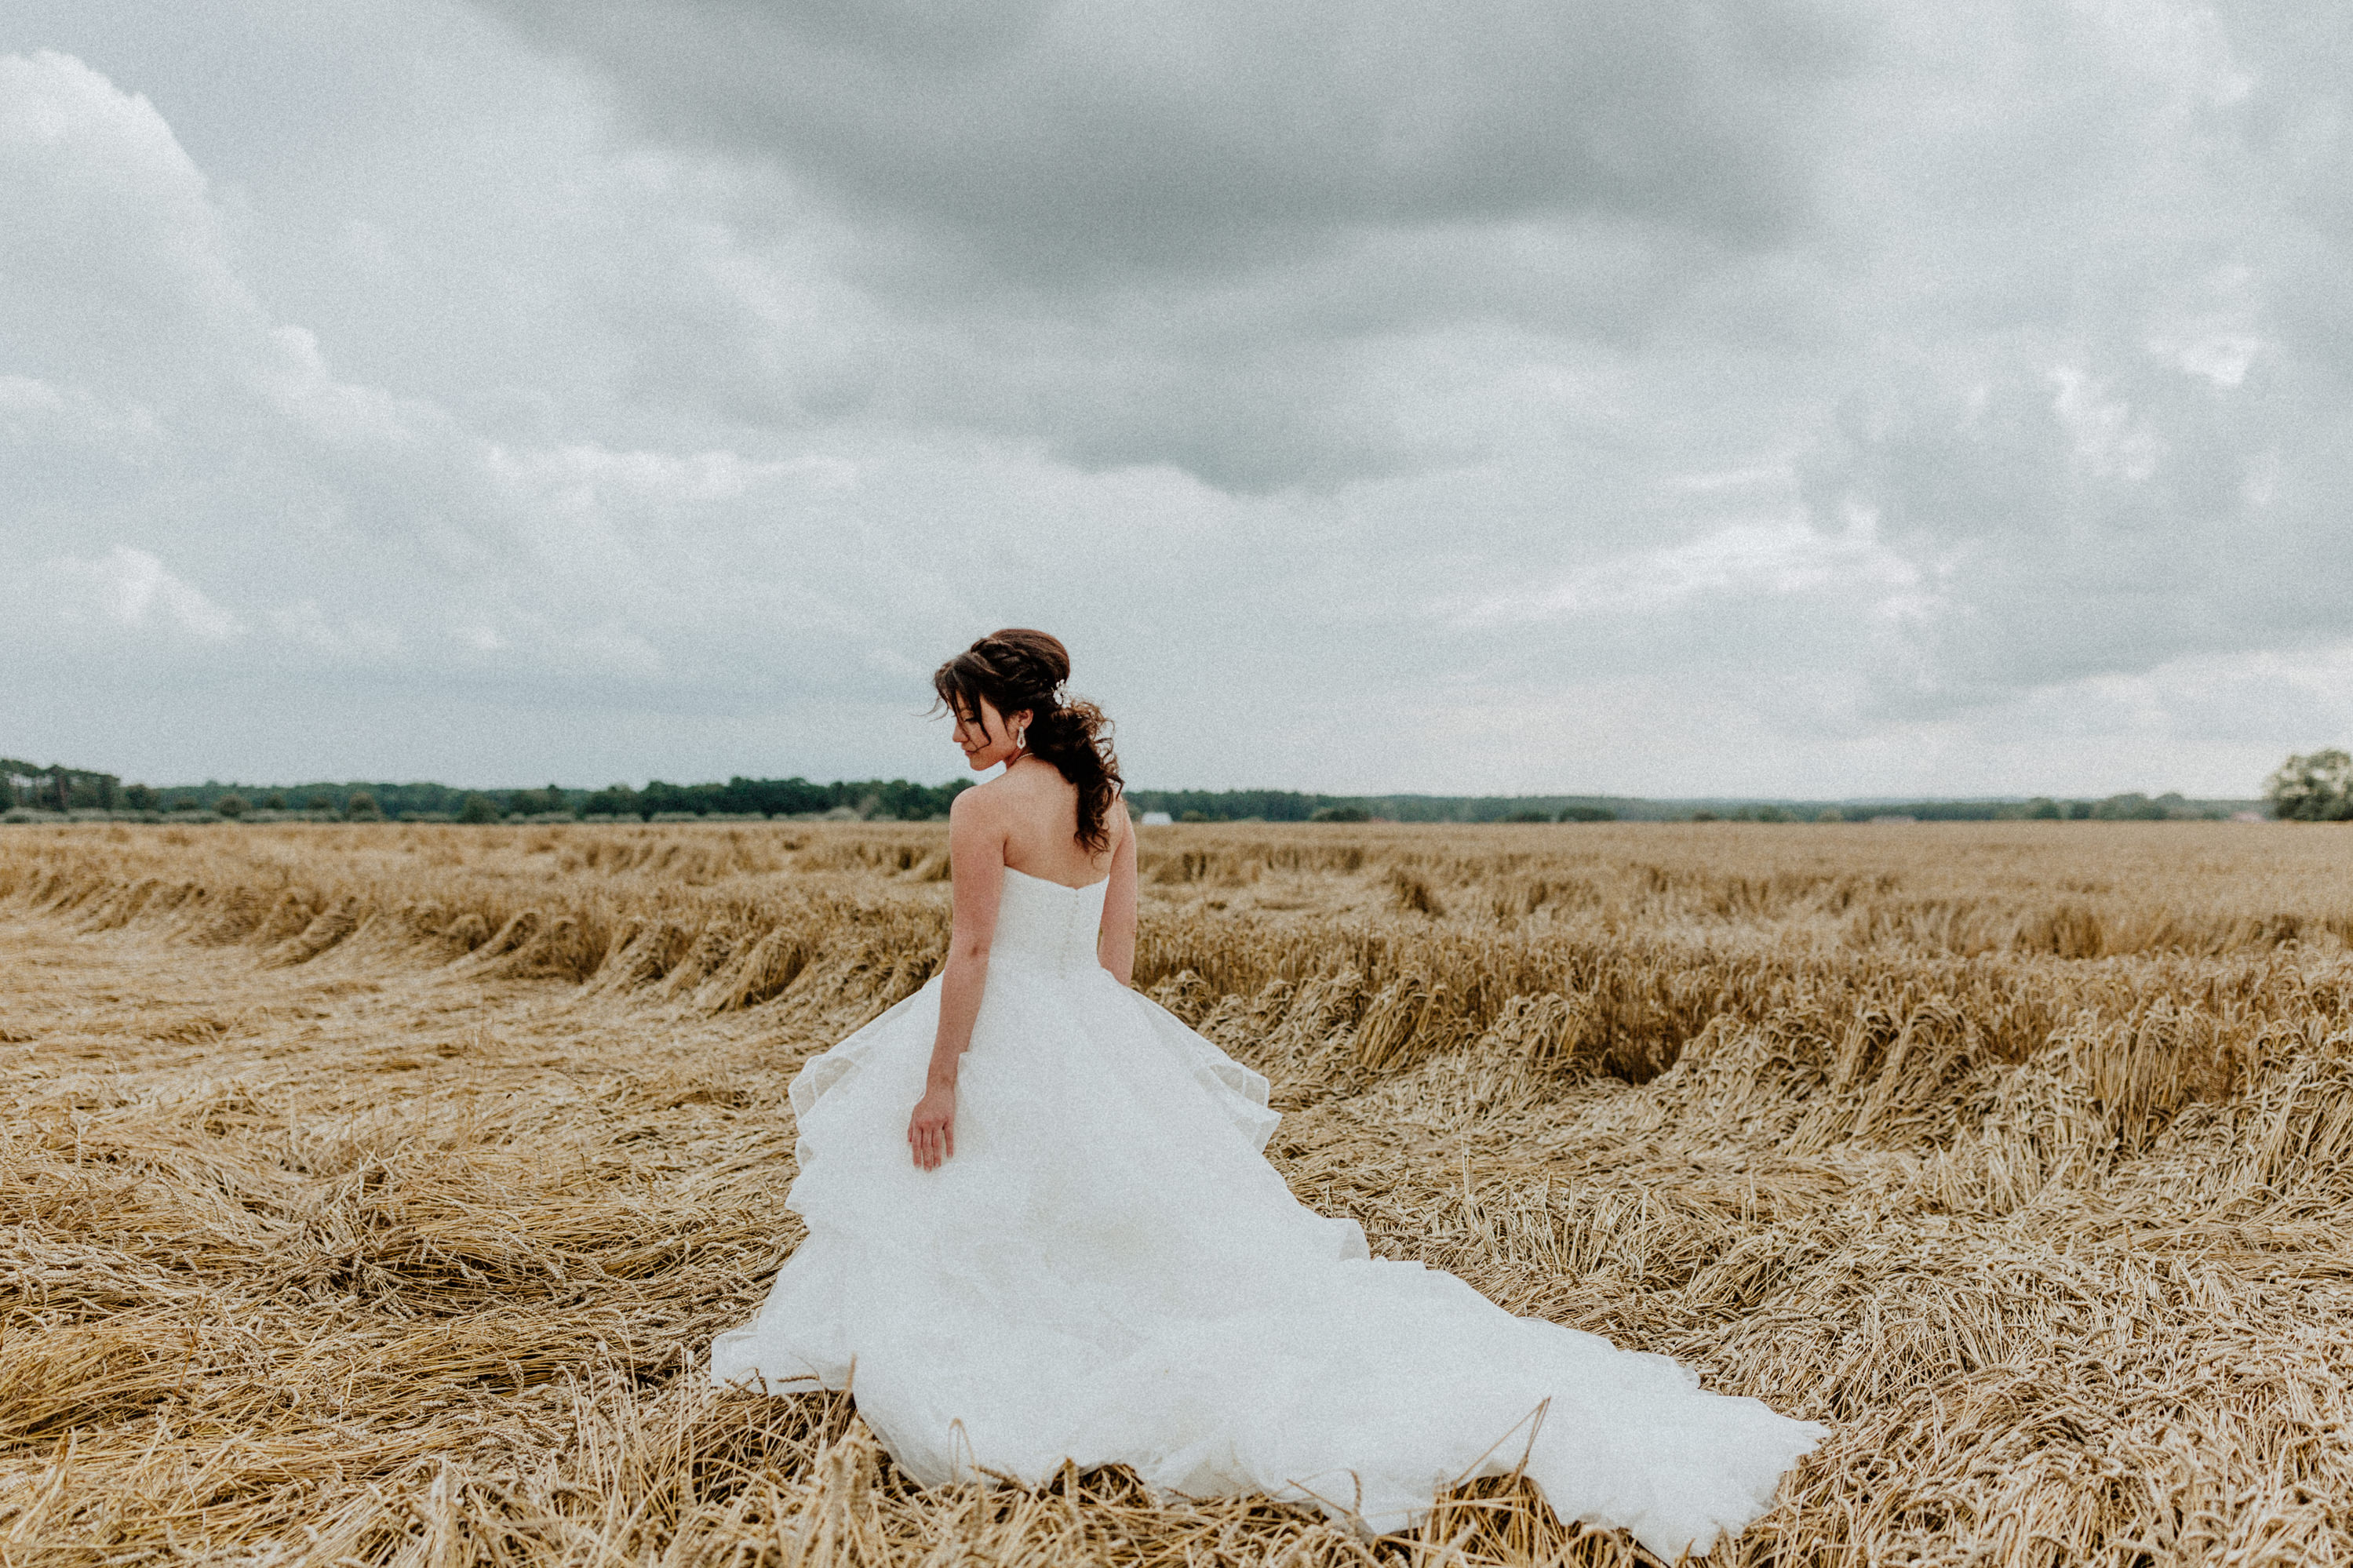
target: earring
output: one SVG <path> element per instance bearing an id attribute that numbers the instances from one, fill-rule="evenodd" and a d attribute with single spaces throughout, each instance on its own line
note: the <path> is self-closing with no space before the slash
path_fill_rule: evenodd
<path id="1" fill-rule="evenodd" d="M 1026 750 L 1026 734 L 1028 726 L 1026 722 L 1016 726 L 1013 736 L 1014 742 L 1017 752 Z"/>

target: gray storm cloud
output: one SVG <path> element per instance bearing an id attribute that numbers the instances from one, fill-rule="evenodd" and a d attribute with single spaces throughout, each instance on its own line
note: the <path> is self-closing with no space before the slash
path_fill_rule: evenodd
<path id="1" fill-rule="evenodd" d="M 944 323 L 886 369 L 827 383 L 849 405 L 1034 439 L 1090 468 L 1168 461 L 1230 489 L 1323 485 L 1478 455 L 1496 433 L 1440 437 L 1398 418 L 1395 381 L 1430 335 L 1482 325 L 1540 337 L 1621 339 L 1642 332 L 1693 286 L 1803 229 L 1815 196 L 1810 163 L 1827 85 L 1853 58 L 1837 15 L 1815 6 L 1415 5 L 1023 6 L 941 35 L 896 7 L 532 5 L 499 6 L 534 36 L 609 72 L 643 125 L 681 143 L 772 163 L 854 227 L 839 264 L 904 317 Z"/>
<path id="2" fill-rule="evenodd" d="M 1244 271 L 1345 243 L 1367 228 L 1441 228 L 1582 214 L 1625 215 L 1735 244 L 1760 243 L 1789 229 L 1807 201 L 1806 171 L 1787 154 L 1785 121 L 1846 52 L 1835 13 L 1788 0 L 1730 8 L 1680 0 L 1592 6 L 1338 0 L 1280 6 L 1207 0 L 1112 8 L 1029 2 L 942 23 L 939 7 L 821 4 L 765 6 L 702 0 L 662 7 L 501 0 L 498 8 L 551 43 L 583 52 L 621 79 L 646 120 L 668 133 L 737 152 L 771 153 L 847 203 L 956 234 L 999 266 L 1046 284 L 1082 288 L 1145 274 Z"/>

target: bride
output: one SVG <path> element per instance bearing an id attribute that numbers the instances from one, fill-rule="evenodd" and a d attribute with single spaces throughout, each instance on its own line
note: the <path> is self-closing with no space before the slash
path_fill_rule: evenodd
<path id="1" fill-rule="evenodd" d="M 754 1321 L 715 1340 L 713 1376 L 779 1393 L 852 1386 L 860 1414 L 902 1467 L 924 1486 L 995 1475 L 1040 1482 L 1063 1464 L 1127 1466 L 1158 1491 L 1197 1497 L 1257 1492 L 1321 1507 L 1376 1532 L 1405 1528 L 1456 1481 L 1524 1467 L 1560 1517 L 1622 1529 L 1667 1559 L 1740 1530 L 1771 1505 L 1779 1478 L 1824 1432 L 1748 1398 L 1710 1394 L 1676 1362 L 1496 1307 L 1452 1275 L 1369 1256 L 1360 1227 L 1301 1206 L 1261 1152 L 1276 1122 L 1264 1082 L 1130 986 L 1137 921 L 1136 848 L 1103 714 L 1064 692 L 1069 656 L 1052 636 L 1017 628 L 981 638 L 934 677 L 971 768 L 1004 773 L 956 797 L 951 814 L 954 927 L 944 973 L 805 1068 L 791 1086 L 800 1170 L 787 1199 L 808 1226 Z"/>

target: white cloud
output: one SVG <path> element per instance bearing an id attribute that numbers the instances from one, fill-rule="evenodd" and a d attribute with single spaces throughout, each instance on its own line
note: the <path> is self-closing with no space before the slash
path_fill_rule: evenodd
<path id="1" fill-rule="evenodd" d="M 37 379 L 19 375 L 0 376 L 0 411 L 14 414 L 60 412 L 66 407 L 66 400 L 55 388 Z"/>
<path id="2" fill-rule="evenodd" d="M 1480 627 L 1581 616 L 1639 616 L 1683 609 L 1711 598 L 1842 592 L 1868 596 L 1907 590 L 1918 582 L 1917 569 L 1903 557 L 1880 546 L 1865 529 L 1833 537 L 1814 530 L 1803 518 L 1734 524 L 1683 543 L 1598 562 L 1560 582 L 1493 595 L 1452 612 L 1462 625 Z"/>
<path id="3" fill-rule="evenodd" d="M 159 558 L 142 550 L 118 544 L 98 559 L 64 558 L 34 574 L 36 580 L 58 589 L 53 603 L 57 615 L 69 625 L 97 619 L 131 631 L 178 632 L 206 642 L 226 642 L 246 632 L 238 619 L 166 568 Z"/>
<path id="4" fill-rule="evenodd" d="M 227 263 L 226 238 L 206 183 L 148 100 L 122 92 L 77 58 L 46 50 L 0 57 L 0 188 L 7 192 L 9 222 L 0 228 L 0 272 L 10 283 L 0 301 L 11 372 L 69 384 L 152 371 L 198 340 L 255 321 L 254 302 Z"/>
<path id="5" fill-rule="evenodd" d="M 2156 471 L 2164 450 L 2161 440 L 2144 425 L 2136 425 L 2129 405 L 2108 398 L 2106 388 L 2076 365 L 2057 365 L 2045 374 L 2053 389 L 2052 408 L 2062 426 L 2073 438 L 2074 454 L 2090 474 L 2104 479 L 2120 479 L 2136 484 L 2147 481 Z"/>

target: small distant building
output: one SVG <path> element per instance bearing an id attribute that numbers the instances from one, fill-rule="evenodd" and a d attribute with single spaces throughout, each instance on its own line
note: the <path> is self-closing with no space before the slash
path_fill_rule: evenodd
<path id="1" fill-rule="evenodd" d="M 1909 825 L 1917 823 L 1917 817 L 1910 814 L 1883 814 L 1872 816 L 1868 820 L 1871 825 Z"/>
<path id="2" fill-rule="evenodd" d="M 1173 821 L 1171 814 L 1166 811 L 1153 810 L 1143 813 L 1140 820 L 1142 826 L 1165 826 L 1171 825 Z"/>
<path id="3" fill-rule="evenodd" d="M 2263 813 L 2253 810 L 2240 810 L 2232 814 L 2229 819 L 2233 822 L 2260 824 L 2271 820 Z"/>

